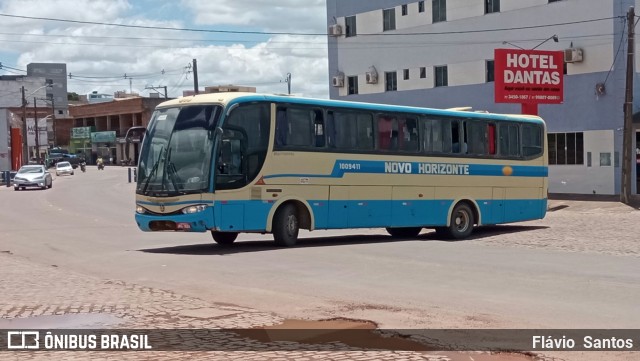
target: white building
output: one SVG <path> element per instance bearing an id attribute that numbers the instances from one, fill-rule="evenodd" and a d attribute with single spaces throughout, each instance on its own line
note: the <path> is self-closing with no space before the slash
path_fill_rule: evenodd
<path id="1" fill-rule="evenodd" d="M 337 99 L 443 108 L 466 106 L 501 113 L 521 113 L 520 104 L 494 103 L 493 58 L 495 48 L 518 48 L 545 50 L 565 50 L 564 104 L 539 106 L 539 114 L 547 123 L 549 134 L 549 189 L 551 193 L 620 194 L 626 59 L 626 14 L 631 6 L 639 7 L 640 0 L 429 0 L 425 1 L 397 0 L 360 1 L 356 0 L 327 0 L 329 43 L 330 98 Z M 640 123 L 634 123 L 634 150 L 640 143 Z M 640 191 L 636 166 L 633 166 L 633 194 Z M 640 90 L 638 74 L 634 72 L 636 93 Z M 636 100 L 632 109 L 638 113 L 640 101 Z M 636 69 L 640 57 L 636 57 Z"/>
<path id="2" fill-rule="evenodd" d="M 33 98 L 37 98 L 46 99 L 46 81 L 45 77 L 15 76 L 4 75 L 0 77 L 0 171 L 11 170 L 11 158 L 12 152 L 17 151 L 10 148 L 10 128 L 22 125 L 22 115 L 19 111 L 22 105 L 22 87 L 24 87 L 26 100 L 30 112 L 33 105 Z M 48 142 L 45 130 L 41 144 L 46 148 Z M 19 148 L 18 152 L 23 151 Z"/>

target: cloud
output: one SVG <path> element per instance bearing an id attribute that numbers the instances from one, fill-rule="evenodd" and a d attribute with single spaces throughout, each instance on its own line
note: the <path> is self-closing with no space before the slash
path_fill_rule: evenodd
<path id="1" fill-rule="evenodd" d="M 219 34 L 137 29 L 88 24 L 54 23 L 32 20 L 21 20 L 19 26 L 26 33 L 38 36 L 0 35 L 0 50 L 17 52 L 16 65 L 24 70 L 30 62 L 62 62 L 67 64 L 67 71 L 73 75 L 68 81 L 68 89 L 81 94 L 96 91 L 110 93 L 119 89 L 147 94 L 146 85 L 167 86 L 171 96 L 181 95 L 183 90 L 193 89 L 193 75 L 188 67 L 194 58 L 198 60 L 198 73 L 200 89 L 210 85 L 237 84 L 257 87 L 259 92 L 287 92 L 287 84 L 283 82 L 287 73 L 292 73 L 292 93 L 321 98 L 328 97 L 328 70 L 326 36 L 266 35 L 260 38 L 240 36 L 228 37 Z M 72 14 L 83 14 L 82 19 L 90 21 L 165 27 L 204 27 L 186 23 L 184 19 L 167 16 L 146 18 L 150 14 L 130 11 L 140 2 L 119 0 L 69 1 L 28 1 L 8 0 L 2 6 L 2 12 L 43 17 L 73 18 Z M 266 1 L 227 1 L 221 13 L 208 6 L 209 1 L 202 1 L 202 8 L 190 0 L 192 10 L 202 13 L 202 21 L 210 21 L 219 15 L 223 20 L 235 13 L 249 12 L 251 28 L 266 31 L 284 31 L 290 24 L 280 26 L 272 19 L 256 10 L 268 8 Z M 325 26 L 324 1 L 310 1 L 310 7 L 304 7 L 308 13 L 305 20 L 298 1 L 278 1 L 279 6 L 270 8 L 291 10 L 296 22 L 311 24 L 318 19 L 309 13 L 322 10 L 322 30 L 314 26 L 308 28 L 310 32 L 322 32 Z M 18 33 L 3 21 L 0 25 L 0 33 Z M 234 30 L 246 30 L 247 26 L 233 26 Z M 212 4 L 223 4 L 219 0 Z"/>
<path id="2" fill-rule="evenodd" d="M 326 9 L 325 0 L 282 0 L 278 1 L 266 0 L 210 0 L 206 1 L 196 0 L 183 0 L 182 3 L 195 14 L 196 25 L 241 25 L 277 32 L 312 33 L 324 33 L 326 25 Z"/>

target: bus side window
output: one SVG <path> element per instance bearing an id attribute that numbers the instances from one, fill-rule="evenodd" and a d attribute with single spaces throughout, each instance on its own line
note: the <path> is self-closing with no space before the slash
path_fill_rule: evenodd
<path id="1" fill-rule="evenodd" d="M 374 149 L 373 122 L 373 118 L 371 114 L 365 113 L 358 113 L 355 115 L 357 127 L 357 142 L 355 148 L 361 151 L 366 151 Z"/>
<path id="2" fill-rule="evenodd" d="M 315 142 L 315 147 L 325 147 L 325 140 L 323 116 L 323 111 L 315 109 L 317 110 L 313 110 L 313 114 L 312 114 L 314 126 Z"/>
<path id="3" fill-rule="evenodd" d="M 314 136 L 314 126 L 312 118 L 313 114 L 312 110 L 301 108 L 288 108 L 287 113 L 288 126 L 287 133 L 287 145 L 291 146 L 302 147 L 312 146 L 315 142 Z"/>
<path id="4" fill-rule="evenodd" d="M 378 140 L 378 149 L 387 151 L 395 149 L 394 144 L 397 140 L 397 123 L 396 119 L 389 116 L 378 116 L 377 126 Z M 396 129 L 394 135 L 394 125 Z"/>
<path id="5" fill-rule="evenodd" d="M 487 132 L 488 124 L 483 121 L 475 120 L 469 120 L 464 122 L 466 125 L 466 139 L 463 145 L 466 143 L 468 146 L 468 151 L 465 153 L 476 155 L 487 155 Z M 462 150 L 465 154 L 464 146 Z"/>
<path id="6" fill-rule="evenodd" d="M 429 119 L 421 118 L 420 123 L 422 138 L 422 150 L 427 153 L 434 151 L 434 147 L 433 142 L 434 144 L 433 124 L 433 120 Z"/>
<path id="7" fill-rule="evenodd" d="M 496 128 L 495 124 L 489 124 L 487 129 L 487 133 L 488 151 L 489 155 L 495 155 L 496 153 Z"/>
<path id="8" fill-rule="evenodd" d="M 519 150 L 520 146 L 519 141 L 519 136 L 518 125 L 514 124 L 500 124 L 498 129 L 499 145 L 498 149 L 500 156 L 511 157 L 515 157 L 519 156 Z"/>
<path id="9" fill-rule="evenodd" d="M 465 141 L 462 138 L 462 133 L 460 127 L 460 123 L 456 120 L 450 121 L 451 147 L 450 152 L 458 154 L 463 151 L 463 147 L 462 143 Z"/>
<path id="10" fill-rule="evenodd" d="M 287 117 L 286 109 L 282 108 L 278 108 L 276 115 L 276 123 L 275 146 L 283 146 L 287 144 L 287 136 L 289 127 Z"/>
<path id="11" fill-rule="evenodd" d="M 327 146 L 331 148 L 336 148 L 335 129 L 336 131 L 334 113 L 330 110 L 327 114 L 326 125 L 326 130 L 325 128 Z"/>
<path id="12" fill-rule="evenodd" d="M 413 118 L 404 118 L 400 120 L 398 129 L 399 135 L 398 139 L 399 143 L 399 149 L 403 151 L 412 152 L 417 152 L 419 149 L 419 144 L 418 127 L 417 120 Z"/>

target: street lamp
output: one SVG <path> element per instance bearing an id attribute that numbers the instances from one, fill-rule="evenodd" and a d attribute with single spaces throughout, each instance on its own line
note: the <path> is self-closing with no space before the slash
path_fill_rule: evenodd
<path id="1" fill-rule="evenodd" d="M 532 50 L 534 50 L 548 41 L 552 39 L 553 39 L 553 41 L 557 43 L 559 40 L 557 35 L 555 34 L 550 37 L 546 39 L 536 46 L 531 49 Z"/>
<path id="2" fill-rule="evenodd" d="M 534 47 L 528 50 L 530 50 L 534 50 L 542 45 L 548 41 L 553 39 L 553 41 L 557 43 L 559 40 L 558 36 L 555 34 L 550 37 L 544 40 L 540 43 Z M 527 50 L 527 49 L 524 48 L 512 43 L 508 41 L 503 41 L 502 43 L 503 45 L 507 44 L 520 49 L 523 50 Z"/>

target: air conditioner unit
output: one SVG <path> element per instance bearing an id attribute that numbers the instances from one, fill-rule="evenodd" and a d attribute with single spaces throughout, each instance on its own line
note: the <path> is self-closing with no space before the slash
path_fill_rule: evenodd
<path id="1" fill-rule="evenodd" d="M 328 35 L 331 36 L 337 37 L 342 35 L 342 27 L 338 24 L 333 24 L 328 27 Z"/>
<path id="2" fill-rule="evenodd" d="M 370 67 L 368 72 L 366 72 L 365 76 L 367 85 L 368 84 L 377 84 L 378 80 L 378 74 L 376 69 L 374 68 L 376 67 Z"/>
<path id="3" fill-rule="evenodd" d="M 570 48 L 564 50 L 564 62 L 568 63 L 581 62 L 583 61 L 583 50 L 580 48 Z"/>
<path id="4" fill-rule="evenodd" d="M 343 74 L 339 74 L 339 75 L 332 77 L 332 85 L 335 87 L 343 87 L 344 85 L 344 76 Z"/>

